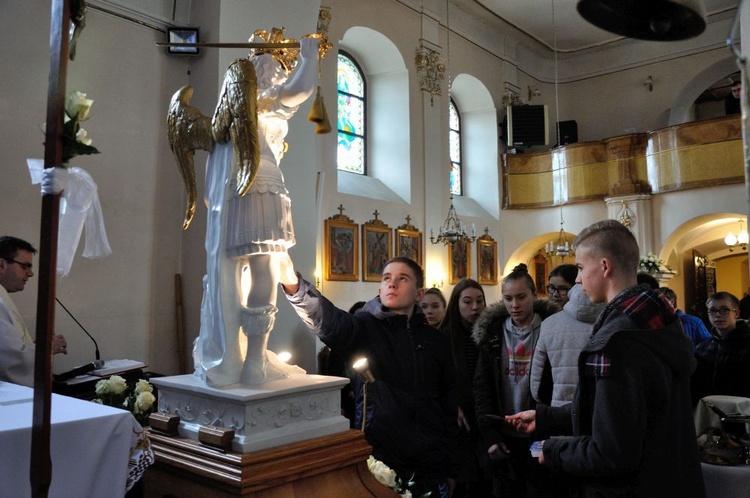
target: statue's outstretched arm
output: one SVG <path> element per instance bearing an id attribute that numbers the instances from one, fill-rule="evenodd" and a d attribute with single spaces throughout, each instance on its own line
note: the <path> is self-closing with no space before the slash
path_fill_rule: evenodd
<path id="1" fill-rule="evenodd" d="M 169 107 L 167 121 L 168 136 L 170 148 L 175 157 L 185 184 L 187 196 L 183 226 L 183 230 L 188 228 L 195 213 L 197 192 L 194 165 L 194 149 L 213 151 L 214 142 L 211 129 L 211 119 L 202 114 L 200 110 L 189 105 L 193 91 L 192 86 L 184 86 L 173 95 Z"/>
<path id="2" fill-rule="evenodd" d="M 213 118 L 213 129 L 214 139 L 221 144 L 231 139 L 234 148 L 237 167 L 235 182 L 237 192 L 241 197 L 248 191 L 254 180 L 257 173 L 260 157 L 260 149 L 258 133 L 257 98 L 257 83 L 254 66 L 248 59 L 238 59 L 230 65 L 226 72 L 222 90 Z"/>
<path id="3" fill-rule="evenodd" d="M 287 82 L 280 88 L 279 95 L 281 102 L 288 107 L 294 107 L 299 105 L 306 101 L 311 95 L 317 82 L 319 49 L 321 42 L 321 38 L 303 37 L 300 41 L 300 64 L 292 71 L 291 76 Z"/>

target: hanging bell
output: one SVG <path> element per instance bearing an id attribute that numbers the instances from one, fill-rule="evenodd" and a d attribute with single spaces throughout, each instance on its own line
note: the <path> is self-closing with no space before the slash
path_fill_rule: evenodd
<path id="1" fill-rule="evenodd" d="M 316 95 L 314 101 L 307 119 L 312 122 L 321 123 L 327 119 L 326 113 L 321 94 L 320 90 L 320 86 L 318 86 L 316 91 Z"/>
<path id="2" fill-rule="evenodd" d="M 332 129 L 325 106 L 322 96 L 319 99 L 319 104 L 321 112 L 322 120 L 317 123 L 316 130 L 316 134 L 324 134 L 331 133 Z M 315 101 L 318 101 L 317 97 Z"/>

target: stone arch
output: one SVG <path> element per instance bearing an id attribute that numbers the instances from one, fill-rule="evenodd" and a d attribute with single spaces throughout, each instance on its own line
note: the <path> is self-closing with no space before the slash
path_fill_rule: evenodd
<path id="1" fill-rule="evenodd" d="M 722 77 L 738 71 L 738 66 L 733 56 L 728 56 L 727 58 L 720 60 L 709 66 L 699 73 L 690 81 L 686 83 L 678 94 L 674 98 L 671 108 L 668 125 L 671 126 L 687 122 L 691 120 L 691 109 L 696 99 L 703 91 Z"/>

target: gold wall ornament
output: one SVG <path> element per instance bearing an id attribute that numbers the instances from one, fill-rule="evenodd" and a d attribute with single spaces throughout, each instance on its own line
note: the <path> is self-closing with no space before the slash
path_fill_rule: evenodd
<path id="1" fill-rule="evenodd" d="M 621 209 L 618 215 L 618 221 L 626 227 L 631 228 L 634 222 L 633 216 L 632 212 L 625 201 L 621 201 Z"/>
<path id="2" fill-rule="evenodd" d="M 434 97 L 442 95 L 442 82 L 445 78 L 446 65 L 442 60 L 437 52 L 424 46 L 422 46 L 416 49 L 415 63 L 420 84 L 420 90 L 430 93 L 432 105 Z"/>

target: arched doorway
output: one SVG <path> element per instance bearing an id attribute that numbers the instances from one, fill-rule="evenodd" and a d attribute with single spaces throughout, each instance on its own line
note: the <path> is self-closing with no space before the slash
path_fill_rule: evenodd
<path id="1" fill-rule="evenodd" d="M 683 223 L 670 234 L 659 253 L 659 258 L 665 261 L 678 274 L 667 284 L 678 294 L 678 305 L 687 312 L 700 314 L 705 306 L 705 296 L 701 288 L 702 278 L 714 279 L 707 292 L 711 290 L 729 292 L 741 298 L 750 281 L 748 266 L 748 256 L 747 247 L 743 250 L 739 244 L 731 248 L 723 241 L 729 232 L 738 235 L 741 219 L 743 229 L 747 231 L 746 216 L 735 212 L 722 212 L 698 216 Z M 709 265 L 706 277 L 701 276 L 701 265 Z"/>

